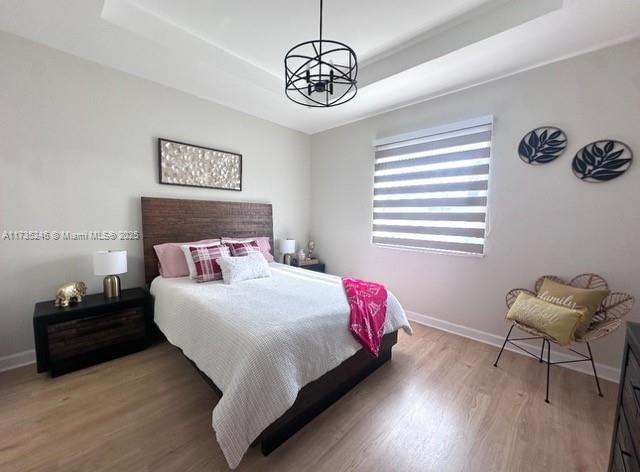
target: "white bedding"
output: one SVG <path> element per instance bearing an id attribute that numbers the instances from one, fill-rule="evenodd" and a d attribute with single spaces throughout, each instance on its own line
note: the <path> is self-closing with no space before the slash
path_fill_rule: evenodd
<path id="1" fill-rule="evenodd" d="M 151 292 L 155 297 L 155 322 L 171 343 L 178 347 L 225 393 L 212 412 L 212 424 L 218 441 L 230 467 L 235 468 L 250 445 L 264 429 L 283 414 L 294 402 L 301 388 L 335 367 L 358 351 L 361 347 L 348 331 L 349 308 L 340 278 L 283 265 L 271 263 L 272 277 L 226 285 L 219 282 L 197 283 L 187 277 L 173 279 L 158 277 L 152 282 Z M 389 292 L 385 334 L 403 328 L 410 335 L 411 329 L 403 309 L 395 297 Z"/>

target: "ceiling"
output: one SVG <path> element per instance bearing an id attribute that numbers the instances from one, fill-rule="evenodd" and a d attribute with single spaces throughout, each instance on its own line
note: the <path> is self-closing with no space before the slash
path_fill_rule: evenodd
<path id="1" fill-rule="evenodd" d="M 359 57 L 358 96 L 347 104 L 328 109 L 306 108 L 291 102 L 284 95 L 283 56 L 295 43 L 318 38 L 318 0 L 231 1 L 227 0 L 0 0 L 0 29 L 98 63 L 133 74 L 276 123 L 311 134 L 403 106 L 607 46 L 640 37 L 640 2 L 629 0 L 400 0 L 324 0 L 324 37 L 344 42 L 354 49 Z"/>
<path id="2" fill-rule="evenodd" d="M 221 48 L 279 77 L 282 73 L 283 56 L 293 45 L 317 37 L 319 28 L 319 0 L 276 0 L 251 2 L 232 0 L 134 0 L 140 7 Z M 347 41 L 357 52 L 359 59 L 364 62 L 392 47 L 396 47 L 418 35 L 434 28 L 489 1 L 485 0 L 404 0 L 400 10 L 397 2 L 388 1 L 380 2 L 373 9 L 371 0 L 325 0 L 324 5 L 324 38 Z M 380 21 L 386 21 L 383 28 Z"/>

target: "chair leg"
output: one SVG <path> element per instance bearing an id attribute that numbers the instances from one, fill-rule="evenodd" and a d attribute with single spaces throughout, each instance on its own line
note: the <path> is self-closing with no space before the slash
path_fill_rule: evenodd
<path id="1" fill-rule="evenodd" d="M 497 367 L 498 362 L 507 343 L 509 339 L 509 337 L 515 325 L 512 324 L 512 325 L 509 330 L 505 339 L 502 346 L 497 358 L 493 365 L 495 367 Z"/>
<path id="2" fill-rule="evenodd" d="M 588 349 L 589 355 L 590 360 L 591 362 L 598 391 L 599 396 L 603 398 L 603 394 L 600 386 L 598 377 L 595 366 L 591 349 L 589 343 L 587 342 L 586 344 Z"/>
<path id="3" fill-rule="evenodd" d="M 545 340 L 546 339 L 542 338 L 542 347 L 540 355 L 539 362 L 542 363 L 543 361 L 544 350 L 545 344 Z"/>
<path id="4" fill-rule="evenodd" d="M 549 404 L 549 394 L 550 372 L 550 341 L 546 340 L 545 340 L 547 344 L 547 374 L 546 391 L 546 395 L 545 402 Z"/>

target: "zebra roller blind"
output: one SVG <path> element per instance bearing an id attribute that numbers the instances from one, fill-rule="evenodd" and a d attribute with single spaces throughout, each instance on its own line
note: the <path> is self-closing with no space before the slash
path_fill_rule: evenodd
<path id="1" fill-rule="evenodd" d="M 487 217 L 487 199 L 493 118 L 489 116 L 476 119 L 375 141 L 375 156 L 373 214 L 373 244 L 461 254 L 483 255 Z"/>

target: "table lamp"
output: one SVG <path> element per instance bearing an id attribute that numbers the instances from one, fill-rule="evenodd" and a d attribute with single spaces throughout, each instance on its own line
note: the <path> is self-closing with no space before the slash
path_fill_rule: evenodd
<path id="1" fill-rule="evenodd" d="M 104 275 L 103 285 L 104 295 L 107 298 L 119 297 L 121 292 L 120 285 L 120 279 L 117 274 L 127 273 L 127 252 L 124 250 L 116 251 L 99 251 L 94 253 L 93 257 L 94 275 Z"/>
<path id="2" fill-rule="evenodd" d="M 281 239 L 279 244 L 279 248 L 280 252 L 283 256 L 283 263 L 291 266 L 291 256 L 295 251 L 296 241 L 292 239 Z"/>

